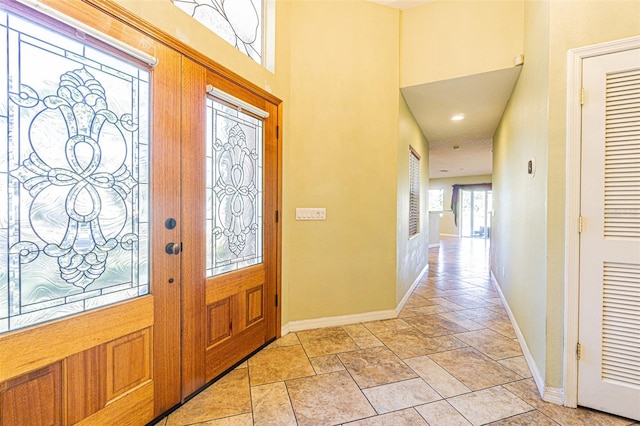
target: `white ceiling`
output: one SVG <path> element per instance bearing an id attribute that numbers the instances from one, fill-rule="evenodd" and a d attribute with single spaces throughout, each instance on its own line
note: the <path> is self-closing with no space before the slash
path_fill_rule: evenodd
<path id="1" fill-rule="evenodd" d="M 492 139 L 522 67 L 516 66 L 511 68 L 403 88 L 402 93 L 407 103 L 429 143 L 429 173 L 431 178 L 492 174 Z M 457 114 L 464 114 L 466 119 L 452 122 L 451 117 Z"/>
<path id="2" fill-rule="evenodd" d="M 429 178 L 439 178 L 488 174 L 492 174 L 492 152 L 493 136 L 520 72 L 521 66 L 420 85 L 403 88 L 402 92 L 413 114 L 429 142 Z M 425 4 L 434 0 L 368 0 L 375 3 L 394 8 L 403 10 Z M 451 121 L 451 117 L 456 114 L 465 114 L 465 119 L 461 121 Z M 454 150 L 454 145 L 460 149 Z"/>

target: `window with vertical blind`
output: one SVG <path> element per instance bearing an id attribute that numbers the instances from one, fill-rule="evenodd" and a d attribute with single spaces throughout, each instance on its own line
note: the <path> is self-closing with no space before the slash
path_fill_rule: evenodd
<path id="1" fill-rule="evenodd" d="M 411 147 L 409 147 L 410 153 L 409 160 L 409 237 L 415 236 L 419 233 L 420 221 L 420 155 Z"/>

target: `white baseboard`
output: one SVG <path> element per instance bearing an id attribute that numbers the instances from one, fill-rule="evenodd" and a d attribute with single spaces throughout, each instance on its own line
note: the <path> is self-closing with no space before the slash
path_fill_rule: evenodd
<path id="1" fill-rule="evenodd" d="M 439 242 L 437 243 L 431 244 L 427 247 L 430 248 L 436 248 L 440 247 L 440 243 Z"/>
<path id="2" fill-rule="evenodd" d="M 423 276 L 428 270 L 429 266 L 428 262 L 418 275 L 410 287 L 406 292 L 403 298 L 397 306 L 396 309 L 396 317 L 400 312 L 401 311 L 414 290 L 416 286 L 417 287 Z"/>
<path id="3" fill-rule="evenodd" d="M 442 233 L 439 235 L 443 236 L 454 237 L 459 237 L 459 235 L 457 234 L 452 234 Z"/>
<path id="4" fill-rule="evenodd" d="M 564 405 L 565 401 L 564 389 L 560 388 L 545 387 L 544 392 L 542 399 L 547 402 L 559 405 Z"/>
<path id="5" fill-rule="evenodd" d="M 282 335 L 288 334 L 290 332 L 294 332 L 319 328 L 339 326 L 365 322 L 396 318 L 396 310 L 385 310 L 383 311 L 378 311 L 356 314 L 342 316 L 328 317 L 306 320 L 296 321 L 291 321 L 287 324 L 282 326 Z"/>
<path id="6" fill-rule="evenodd" d="M 544 377 L 538 368 L 529 349 L 525 339 L 505 298 L 501 288 L 493 272 L 491 272 L 491 276 L 496 285 L 495 287 L 511 321 L 514 330 L 523 352 L 523 354 L 532 374 L 535 383 L 538 389 L 541 398 L 545 401 L 560 405 L 564 405 L 564 392 L 562 389 L 546 387 Z"/>
<path id="7" fill-rule="evenodd" d="M 419 283 L 422 277 L 428 270 L 429 265 L 427 263 L 406 293 L 402 300 L 398 305 L 395 310 L 376 311 L 342 316 L 328 317 L 307 320 L 293 321 L 281 326 L 281 335 L 285 336 L 287 333 L 319 328 L 339 326 L 365 322 L 382 320 L 396 318 L 398 314 L 406 303 L 415 288 Z"/>

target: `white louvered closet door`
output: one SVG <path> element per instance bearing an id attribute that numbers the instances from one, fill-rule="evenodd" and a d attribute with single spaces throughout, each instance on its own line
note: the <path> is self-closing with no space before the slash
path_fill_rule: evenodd
<path id="1" fill-rule="evenodd" d="M 585 98 L 582 114 L 581 214 L 583 218 L 583 229 L 580 242 L 580 275 L 579 340 L 581 347 L 581 358 L 578 365 L 578 404 L 635 419 L 640 420 L 640 48 L 586 59 L 583 63 L 583 83 Z"/>

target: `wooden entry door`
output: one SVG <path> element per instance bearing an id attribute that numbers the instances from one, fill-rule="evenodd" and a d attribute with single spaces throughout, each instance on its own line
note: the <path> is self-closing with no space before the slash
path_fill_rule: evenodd
<path id="1" fill-rule="evenodd" d="M 578 366 L 578 404 L 635 419 L 640 421 L 640 140 L 640 49 L 636 48 L 587 58 L 583 60 L 583 82 L 585 101 L 582 111 L 581 213 L 584 224 L 580 239 L 579 341 L 581 350 Z"/>
<path id="2" fill-rule="evenodd" d="M 173 177 L 180 174 L 180 116 L 175 107 L 179 102 L 181 55 L 81 2 L 73 0 L 56 0 L 50 3 L 70 17 L 96 27 L 160 60 L 156 68 L 15 2 L 0 1 L 0 55 L 8 54 L 0 75 L 0 143 L 8 152 L 1 163 L 0 266 L 0 415 L 1 425 L 145 424 L 180 401 L 180 256 L 165 253 L 167 243 L 181 241 L 180 227 L 164 226 L 168 217 L 180 222 L 180 186 Z"/>
<path id="3" fill-rule="evenodd" d="M 184 245 L 183 276 L 183 394 L 188 395 L 223 373 L 278 334 L 277 297 L 278 233 L 278 105 L 275 101 L 245 89 L 225 78 L 189 60 L 183 62 L 183 78 L 191 83 L 183 87 L 183 239 Z"/>

